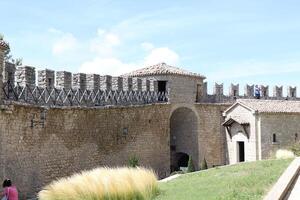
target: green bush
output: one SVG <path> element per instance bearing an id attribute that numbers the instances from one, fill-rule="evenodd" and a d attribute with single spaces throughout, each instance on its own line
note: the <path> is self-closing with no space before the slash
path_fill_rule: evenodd
<path id="1" fill-rule="evenodd" d="M 298 143 L 296 144 L 291 147 L 291 151 L 297 156 L 300 156 L 300 143 Z"/>
<path id="2" fill-rule="evenodd" d="M 134 168 L 139 166 L 138 162 L 139 164 L 139 162 L 138 158 L 135 156 L 131 156 L 128 161 L 128 165 L 129 167 L 133 167 Z"/>
<path id="3" fill-rule="evenodd" d="M 195 170 L 195 169 L 192 158 L 190 155 L 189 157 L 187 170 L 188 174 L 190 172 L 194 172 Z"/>
<path id="4" fill-rule="evenodd" d="M 201 170 L 205 170 L 208 169 L 207 163 L 205 157 L 204 158 L 201 163 L 200 166 Z"/>

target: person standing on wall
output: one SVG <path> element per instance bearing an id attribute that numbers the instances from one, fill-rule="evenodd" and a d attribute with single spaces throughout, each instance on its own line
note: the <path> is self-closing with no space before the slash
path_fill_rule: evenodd
<path id="1" fill-rule="evenodd" d="M 255 95 L 256 99 L 260 99 L 260 89 L 258 85 L 255 85 Z"/>
<path id="2" fill-rule="evenodd" d="M 7 179 L 5 179 L 3 183 L 3 187 L 4 191 L 1 194 L 2 199 L 0 200 L 18 200 L 18 192 L 16 187 L 12 185 L 12 184 L 11 180 Z"/>

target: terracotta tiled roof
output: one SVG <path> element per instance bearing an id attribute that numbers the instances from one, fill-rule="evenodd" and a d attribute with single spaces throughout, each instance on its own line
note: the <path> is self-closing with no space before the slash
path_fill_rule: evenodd
<path id="1" fill-rule="evenodd" d="M 5 50 L 8 49 L 9 49 L 9 47 L 8 42 L 7 44 L 4 40 L 0 40 L 0 48 Z"/>
<path id="2" fill-rule="evenodd" d="M 124 76 L 133 77 L 147 76 L 156 75 L 176 75 L 191 76 L 196 77 L 205 78 L 205 77 L 199 74 L 190 72 L 179 68 L 168 65 L 165 63 L 160 63 L 155 65 L 154 65 L 131 72 L 127 74 L 122 75 Z"/>
<path id="3" fill-rule="evenodd" d="M 257 112 L 264 113 L 300 113 L 300 101 L 277 100 L 265 100 L 247 99 L 241 99 L 237 101 L 238 103 L 247 107 Z"/>

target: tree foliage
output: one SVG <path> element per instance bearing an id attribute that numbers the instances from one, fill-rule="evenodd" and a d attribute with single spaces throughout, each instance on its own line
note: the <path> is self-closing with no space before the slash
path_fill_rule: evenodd
<path id="1" fill-rule="evenodd" d="M 10 62 L 16 65 L 17 66 L 23 65 L 22 64 L 22 58 L 13 58 L 12 54 L 11 53 L 10 49 L 6 49 L 8 50 L 5 50 L 4 55 L 4 61 L 6 62 Z M 0 40 L 4 40 L 4 35 L 0 33 Z"/>

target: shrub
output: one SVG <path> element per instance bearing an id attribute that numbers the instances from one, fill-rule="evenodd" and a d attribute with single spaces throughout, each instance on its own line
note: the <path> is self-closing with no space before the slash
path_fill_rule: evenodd
<path id="1" fill-rule="evenodd" d="M 296 144 L 291 147 L 291 151 L 297 156 L 300 156 L 300 143 L 298 143 Z"/>
<path id="2" fill-rule="evenodd" d="M 206 157 L 204 157 L 200 165 L 201 170 L 205 170 L 208 169 L 207 162 L 205 158 Z"/>
<path id="3" fill-rule="evenodd" d="M 276 159 L 281 159 L 294 158 L 295 156 L 295 154 L 291 151 L 283 149 L 280 149 L 276 151 Z"/>
<path id="4" fill-rule="evenodd" d="M 190 172 L 194 172 L 195 170 L 195 169 L 192 158 L 190 155 L 189 157 L 187 169 L 188 174 Z"/>
<path id="5" fill-rule="evenodd" d="M 132 168 L 138 167 L 139 163 L 139 161 L 137 157 L 135 156 L 133 156 L 129 158 L 128 163 L 129 167 L 134 167 Z"/>
<path id="6" fill-rule="evenodd" d="M 63 178 L 53 182 L 40 191 L 38 195 L 39 200 L 108 200 L 106 199 L 115 200 L 130 200 L 128 199 L 143 200 L 150 199 L 157 194 L 158 191 L 157 178 L 153 171 L 142 168 L 100 168 L 80 173 L 67 178 Z"/>

